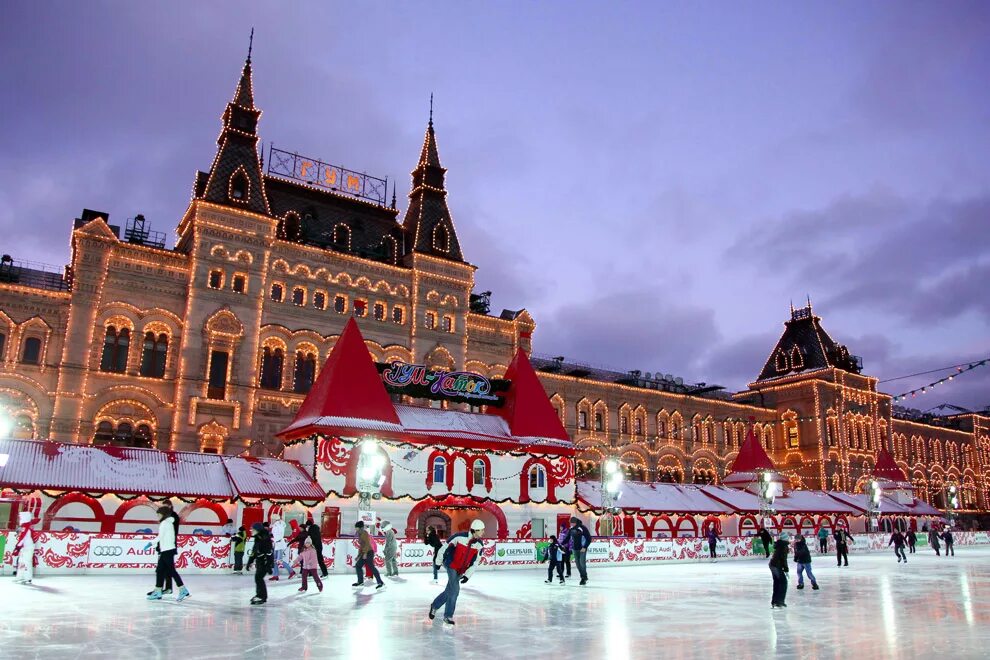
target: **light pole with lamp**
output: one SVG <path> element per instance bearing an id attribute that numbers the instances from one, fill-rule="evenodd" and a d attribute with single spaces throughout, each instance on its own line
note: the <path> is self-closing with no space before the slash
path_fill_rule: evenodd
<path id="1" fill-rule="evenodd" d="M 772 517 L 776 512 L 772 505 L 777 494 L 776 485 L 773 480 L 773 476 L 771 472 L 767 470 L 758 470 L 757 475 L 759 490 L 759 496 L 761 524 L 765 529 L 773 525 Z"/>
<path id="2" fill-rule="evenodd" d="M 359 493 L 358 512 L 358 520 L 365 522 L 366 528 L 372 529 L 376 522 L 376 517 L 370 501 L 381 499 L 380 490 L 386 479 L 384 472 L 386 458 L 377 441 L 373 438 L 367 438 L 360 443 L 361 452 L 358 461 L 357 478 L 357 489 Z"/>
<path id="3" fill-rule="evenodd" d="M 599 531 L 602 536 L 612 536 L 614 529 L 614 516 L 621 510 L 615 505 L 621 496 L 621 486 L 623 478 L 618 462 L 613 457 L 605 461 L 601 484 L 602 490 L 602 504 L 603 512 L 599 527 Z"/>
<path id="4" fill-rule="evenodd" d="M 875 532 L 879 531 L 879 525 L 881 513 L 881 508 L 882 488 L 878 480 L 873 480 L 870 482 L 869 495 L 869 503 L 868 514 L 870 522 L 871 531 Z"/>
<path id="5" fill-rule="evenodd" d="M 954 528 L 955 524 L 956 512 L 959 507 L 958 490 L 956 485 L 948 485 L 947 511 L 948 523 L 950 528 Z"/>

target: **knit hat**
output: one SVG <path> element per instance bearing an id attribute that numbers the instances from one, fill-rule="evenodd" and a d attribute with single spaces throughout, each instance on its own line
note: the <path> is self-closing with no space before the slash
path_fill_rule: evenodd
<path id="1" fill-rule="evenodd" d="M 778 538 L 782 541 L 787 541 L 790 539 L 790 535 L 786 532 L 781 532 Z"/>
<path id="2" fill-rule="evenodd" d="M 357 521 L 355 524 L 355 528 L 362 529 L 364 528 L 364 522 L 362 521 Z"/>
<path id="3" fill-rule="evenodd" d="M 257 522 L 252 525 L 252 529 L 255 533 L 259 533 L 263 531 L 265 528 L 263 524 L 259 522 Z"/>

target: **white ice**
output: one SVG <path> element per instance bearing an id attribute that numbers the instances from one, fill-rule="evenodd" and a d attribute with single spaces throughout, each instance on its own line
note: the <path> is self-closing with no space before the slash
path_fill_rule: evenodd
<path id="1" fill-rule="evenodd" d="M 911 556 L 908 565 L 896 563 L 893 553 L 852 556 L 849 568 L 836 568 L 832 556 L 814 557 L 813 566 L 822 589 L 797 591 L 792 578 L 785 610 L 770 610 L 771 579 L 764 559 L 590 569 L 590 584 L 581 588 L 574 579 L 565 586 L 544 584 L 545 570 L 479 571 L 462 589 L 453 628 L 426 619 L 429 602 L 442 587 L 431 585 L 429 574 L 411 573 L 391 581 L 381 594 L 370 587 L 354 592 L 350 575 L 330 576 L 323 594 L 298 595 L 299 580 L 283 580 L 271 589 L 267 605 L 252 607 L 253 579 L 243 575 L 188 575 L 186 581 L 193 597 L 183 603 L 146 601 L 151 576 L 40 576 L 31 587 L 14 584 L 9 576 L 0 579 L 0 658 L 261 658 L 412 658 L 418 660 L 543 658 L 557 660 L 588 658 L 820 658 L 987 658 L 990 645 L 990 549 L 959 547 L 954 558 L 936 557 L 927 550 Z"/>

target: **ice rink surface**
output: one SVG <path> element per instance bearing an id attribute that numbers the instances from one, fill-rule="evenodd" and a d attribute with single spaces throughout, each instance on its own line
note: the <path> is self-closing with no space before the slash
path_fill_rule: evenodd
<path id="1" fill-rule="evenodd" d="M 271 588 L 267 605 L 252 607 L 253 579 L 247 576 L 188 575 L 191 600 L 147 602 L 151 576 L 58 576 L 37 578 L 33 586 L 15 585 L 9 576 L 0 578 L 0 658 L 180 658 L 376 658 L 425 660 L 543 658 L 574 660 L 584 658 L 855 658 L 990 658 L 990 548 L 961 548 L 955 558 L 937 558 L 927 549 L 911 556 L 908 565 L 896 563 L 893 552 L 852 557 L 850 568 L 836 568 L 833 556 L 814 557 L 813 566 L 822 590 L 796 590 L 796 568 L 792 563 L 786 610 L 770 610 L 771 579 L 765 560 L 602 568 L 590 567 L 590 584 L 545 585 L 545 570 L 482 571 L 462 588 L 454 627 L 427 620 L 428 603 L 444 584 L 432 585 L 428 573 L 411 573 L 389 581 L 385 592 L 351 589 L 352 575 L 330 576 L 323 593 L 298 594 L 299 580 L 283 580 Z"/>

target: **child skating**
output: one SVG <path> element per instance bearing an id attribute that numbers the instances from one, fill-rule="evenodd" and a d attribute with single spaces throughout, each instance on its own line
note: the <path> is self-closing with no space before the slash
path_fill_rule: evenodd
<path id="1" fill-rule="evenodd" d="M 323 591 L 323 584 L 319 576 L 319 564 L 316 551 L 311 539 L 307 537 L 303 542 L 304 548 L 293 564 L 293 567 L 300 566 L 302 578 L 302 584 L 298 591 L 301 592 L 306 592 L 308 588 L 308 583 L 307 578 L 312 577 L 320 593 Z"/>
<path id="2" fill-rule="evenodd" d="M 813 590 L 819 590 L 819 586 L 811 569 L 811 563 L 812 561 L 811 552 L 803 535 L 798 535 L 795 542 L 794 551 L 794 560 L 798 568 L 797 572 L 798 578 L 797 589 L 804 589 L 804 574 L 806 573 L 811 583 Z"/>
<path id="3" fill-rule="evenodd" d="M 553 584 L 553 573 L 555 569 L 557 573 L 560 585 L 566 584 L 563 573 L 563 560 L 564 552 L 555 535 L 550 535 L 550 545 L 545 549 L 547 561 L 549 562 L 548 566 L 546 584 Z"/>
<path id="4" fill-rule="evenodd" d="M 255 578 L 256 594 L 250 601 L 252 605 L 264 604 L 267 600 L 267 587 L 265 581 L 266 576 L 272 567 L 273 559 L 273 545 L 270 533 L 260 522 L 251 526 L 254 533 L 254 542 L 248 562 L 248 571 L 253 563 L 256 569 Z"/>
<path id="5" fill-rule="evenodd" d="M 448 581 L 446 588 L 435 598 L 430 607 L 428 616 L 432 621 L 440 607 L 444 607 L 443 623 L 455 625 L 453 618 L 461 584 L 466 583 L 473 573 L 479 551 L 477 547 L 483 543 L 482 538 L 485 527 L 481 520 L 477 519 L 471 523 L 470 532 L 460 532 L 449 537 L 446 544 L 442 550 L 443 556 L 442 564 L 447 573 Z"/>

